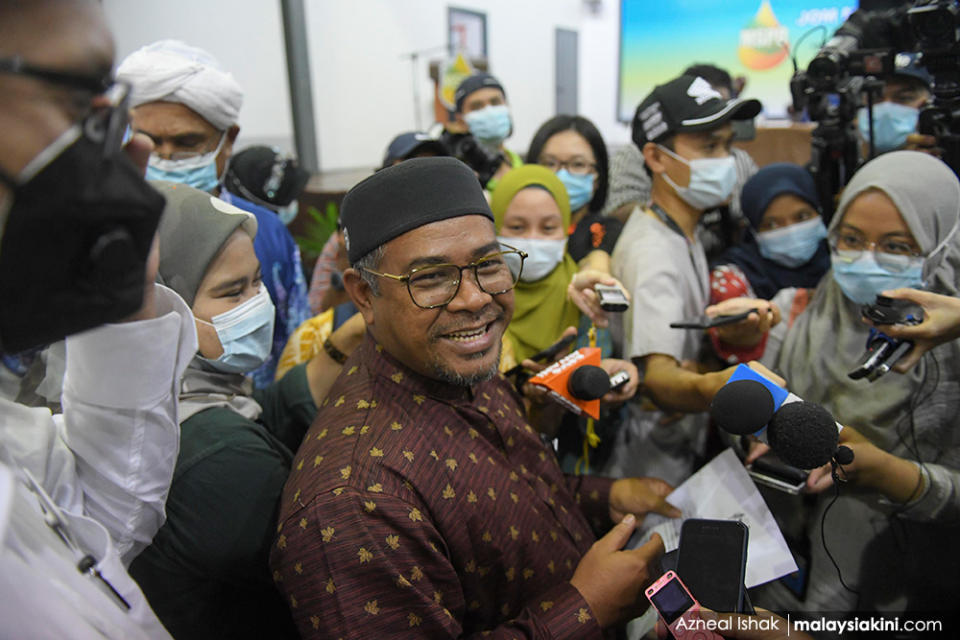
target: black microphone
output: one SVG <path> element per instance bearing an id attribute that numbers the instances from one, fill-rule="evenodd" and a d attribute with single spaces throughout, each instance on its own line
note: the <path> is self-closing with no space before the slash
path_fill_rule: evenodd
<path id="1" fill-rule="evenodd" d="M 841 454 L 838 450 L 838 431 L 834 418 L 826 409 L 815 403 L 800 401 L 783 405 L 773 416 L 769 423 L 767 431 L 769 445 L 780 458 L 789 464 L 804 469 L 814 469 L 832 461 L 836 454 L 841 465 L 852 461 L 852 451 L 844 447 L 851 460 L 845 463 L 839 459 Z M 847 453 L 843 453 L 845 459 Z"/>
<path id="2" fill-rule="evenodd" d="M 592 365 L 582 365 L 571 373 L 567 381 L 567 389 L 571 396 L 580 400 L 594 400 L 600 398 L 608 392 L 611 388 L 609 375 L 600 367 Z"/>
<path id="3" fill-rule="evenodd" d="M 721 429 L 735 435 L 750 435 L 760 430 L 769 423 L 775 412 L 775 406 L 773 396 L 763 384 L 754 380 L 744 379 L 725 384 L 715 395 L 709 408 L 710 416 Z"/>

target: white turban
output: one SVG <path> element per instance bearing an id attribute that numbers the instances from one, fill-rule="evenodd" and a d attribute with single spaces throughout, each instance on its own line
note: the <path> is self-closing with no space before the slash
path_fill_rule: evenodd
<path id="1" fill-rule="evenodd" d="M 230 73 L 223 71 L 216 59 L 208 52 L 176 40 L 162 40 L 141 48 L 128 56 L 118 67 L 118 78 L 131 84 L 131 107 L 151 102 L 161 101 L 181 103 L 193 110 L 221 132 L 236 123 L 243 100 L 243 91 Z"/>

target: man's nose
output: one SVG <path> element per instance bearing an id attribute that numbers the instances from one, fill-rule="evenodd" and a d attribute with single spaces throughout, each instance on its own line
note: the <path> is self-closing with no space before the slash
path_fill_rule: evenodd
<path id="1" fill-rule="evenodd" d="M 492 301 L 492 296 L 481 289 L 478 282 L 474 269 L 464 269 L 462 273 L 460 286 L 456 295 L 447 306 L 447 310 L 452 312 L 464 310 L 469 311 L 477 311 L 483 308 Z"/>

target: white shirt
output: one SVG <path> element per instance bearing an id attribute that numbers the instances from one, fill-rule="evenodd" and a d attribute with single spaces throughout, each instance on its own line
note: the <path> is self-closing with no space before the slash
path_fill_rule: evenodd
<path id="1" fill-rule="evenodd" d="M 164 507 L 179 449 L 177 394 L 180 377 L 197 349 L 196 332 L 189 307 L 172 291 L 157 284 L 158 318 L 105 326 L 68 338 L 62 416 L 0 399 L 0 638 L 169 638 L 125 567 L 150 541 L 165 520 Z M 77 569 L 79 559 L 92 554 L 100 573 L 131 607 L 128 611 L 102 581 Z M 76 545 L 72 549 L 45 520 L 44 510 L 48 518 L 61 520 Z"/>

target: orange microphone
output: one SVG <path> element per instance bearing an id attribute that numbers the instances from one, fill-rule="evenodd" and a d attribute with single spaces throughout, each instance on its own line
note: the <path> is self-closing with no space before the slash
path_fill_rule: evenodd
<path id="1" fill-rule="evenodd" d="M 529 382 L 546 388 L 551 398 L 576 415 L 587 414 L 595 419 L 599 417 L 600 398 L 610 390 L 611 386 L 608 374 L 599 366 L 601 359 L 601 348 L 584 347 L 571 353 L 531 378 Z"/>

